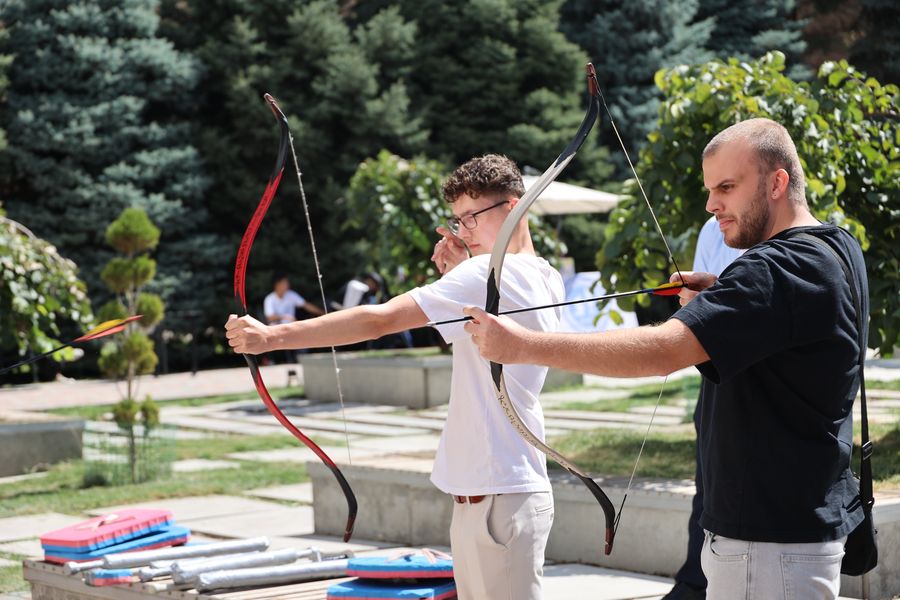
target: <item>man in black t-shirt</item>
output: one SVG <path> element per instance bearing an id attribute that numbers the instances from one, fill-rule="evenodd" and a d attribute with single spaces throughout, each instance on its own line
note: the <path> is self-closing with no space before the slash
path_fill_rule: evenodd
<path id="1" fill-rule="evenodd" d="M 858 291 L 863 315 L 868 315 L 868 290 L 861 248 L 847 232 L 815 220 L 806 203 L 804 174 L 793 142 L 784 127 L 768 119 L 753 119 L 731 126 L 714 137 L 703 152 L 704 185 L 709 191 L 706 209 L 715 215 L 728 246 L 749 249 L 720 275 L 683 273 L 690 288 L 680 292 L 681 309 L 664 324 L 593 334 L 560 334 L 529 331 L 504 318 L 497 319 L 476 308 L 465 309 L 475 320 L 466 326 L 485 358 L 504 363 L 531 363 L 610 376 L 630 377 L 666 374 L 694 364 L 703 375 L 698 447 L 703 475 L 704 501 L 700 524 L 706 532 L 702 556 L 708 597 L 717 599 L 837 598 L 838 593 L 845 538 L 863 519 L 856 482 L 849 468 L 852 445 L 852 407 L 859 385 L 858 360 L 860 352 L 851 284 Z M 854 277 L 849 282 L 835 255 L 803 234 L 824 240 L 848 265 Z"/>

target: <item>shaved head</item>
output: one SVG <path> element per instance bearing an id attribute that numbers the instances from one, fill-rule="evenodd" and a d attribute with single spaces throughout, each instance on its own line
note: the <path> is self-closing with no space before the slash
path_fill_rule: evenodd
<path id="1" fill-rule="evenodd" d="M 769 119 L 761 118 L 754 118 L 735 124 L 720 132 L 707 144 L 702 156 L 704 160 L 715 153 L 725 145 L 737 142 L 744 142 L 752 149 L 756 157 L 760 176 L 764 177 L 779 169 L 784 169 L 789 176 L 788 197 L 795 205 L 807 207 L 805 192 L 805 180 L 799 157 L 794 143 L 786 129 L 781 125 Z"/>

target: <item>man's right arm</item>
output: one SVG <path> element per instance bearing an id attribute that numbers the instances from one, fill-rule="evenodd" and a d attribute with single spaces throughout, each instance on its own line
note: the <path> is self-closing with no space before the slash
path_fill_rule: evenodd
<path id="1" fill-rule="evenodd" d="M 409 294 L 402 294 L 381 305 L 364 305 L 314 318 L 280 325 L 267 326 L 250 317 L 230 317 L 226 327 L 226 334 L 232 347 L 239 353 L 258 354 L 275 350 L 337 346 L 375 339 L 391 333 L 424 326 L 429 320 Z"/>

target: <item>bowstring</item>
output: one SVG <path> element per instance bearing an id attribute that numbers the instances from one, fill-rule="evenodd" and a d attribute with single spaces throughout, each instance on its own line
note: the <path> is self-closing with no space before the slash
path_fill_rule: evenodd
<path id="1" fill-rule="evenodd" d="M 618 140 L 624 155 L 634 177 L 640 192 L 650 213 L 656 229 L 662 240 L 670 260 L 684 287 L 688 287 L 672 251 L 638 175 L 617 127 L 614 119 L 599 85 L 597 89 L 606 112 L 609 117 L 611 126 Z M 629 493 L 654 420 L 658 410 L 669 376 L 666 375 L 661 385 L 658 397 L 652 413 L 628 482 L 614 525 L 614 536 L 617 531 L 626 500 Z"/>
<path id="2" fill-rule="evenodd" d="M 288 136 L 292 159 L 294 164 L 298 182 L 299 192 L 307 226 L 322 303 L 322 307 L 325 314 L 329 312 L 325 295 L 322 276 L 311 221 L 308 205 L 302 180 L 302 176 L 291 132 L 288 127 Z M 331 345 L 331 353 L 336 379 L 336 383 L 347 447 L 348 463 L 352 465 L 352 461 L 350 449 L 349 431 L 347 422 L 345 405 L 342 391 L 339 366 L 335 347 Z"/>

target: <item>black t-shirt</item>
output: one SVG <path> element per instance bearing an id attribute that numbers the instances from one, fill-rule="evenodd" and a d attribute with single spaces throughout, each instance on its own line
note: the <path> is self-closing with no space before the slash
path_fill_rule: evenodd
<path id="1" fill-rule="evenodd" d="M 700 526 L 722 536 L 751 541 L 799 543 L 835 540 L 849 533 L 864 519 L 857 502 L 858 486 L 850 470 L 852 443 L 852 406 L 859 387 L 858 369 L 859 349 L 855 310 L 849 284 L 840 264 L 828 250 L 811 241 L 792 236 L 803 231 L 827 242 L 848 264 L 857 281 L 863 315 L 868 315 L 868 290 L 861 248 L 852 236 L 832 225 L 791 228 L 757 245 L 732 263 L 716 282 L 673 316 L 688 326 L 711 358 L 697 367 L 704 376 L 700 404 L 699 448 L 704 499 Z"/>

